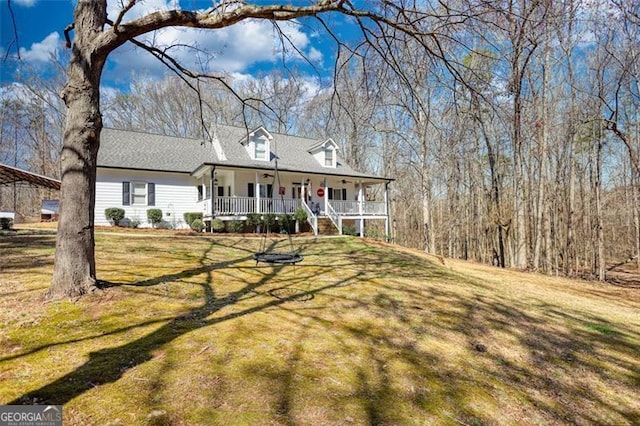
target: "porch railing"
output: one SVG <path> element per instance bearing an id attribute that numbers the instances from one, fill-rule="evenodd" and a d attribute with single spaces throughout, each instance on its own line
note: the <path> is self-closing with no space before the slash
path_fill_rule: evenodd
<path id="1" fill-rule="evenodd" d="M 293 199 L 269 198 L 267 199 L 260 199 L 260 213 L 265 213 L 284 214 L 282 213 L 293 214 L 299 208 L 300 204 L 300 199 Z"/>
<path id="2" fill-rule="evenodd" d="M 382 215 L 382 216 L 386 215 L 386 206 L 385 202 L 379 201 L 368 201 L 363 204 L 363 214 L 368 215 Z"/>
<path id="3" fill-rule="evenodd" d="M 301 207 L 303 208 L 307 215 L 307 220 L 316 236 L 318 235 L 318 230 L 317 217 L 311 210 L 304 200 L 301 200 Z"/>
<path id="4" fill-rule="evenodd" d="M 344 215 L 348 214 L 357 215 L 359 214 L 359 210 L 358 201 L 345 201 L 331 200 L 329 202 L 333 210 L 336 214 L 340 215 Z"/>
<path id="5" fill-rule="evenodd" d="M 360 203 L 357 201 L 347 201 L 331 200 L 330 203 L 337 215 L 341 216 L 346 215 L 360 215 Z M 362 203 L 362 214 L 369 215 L 384 216 L 386 212 L 385 203 L 378 201 L 367 201 Z"/>
<path id="6" fill-rule="evenodd" d="M 331 221 L 338 230 L 340 235 L 342 235 L 342 222 L 340 218 L 330 203 L 328 203 L 327 206 L 327 214 Z"/>
<path id="7" fill-rule="evenodd" d="M 217 197 L 214 199 L 215 215 L 244 215 L 256 212 L 256 199 L 253 197 Z"/>
<path id="8" fill-rule="evenodd" d="M 225 215 L 245 215 L 258 212 L 257 207 L 257 201 L 255 197 L 215 197 L 214 202 L 214 213 L 216 216 Z M 260 198 L 260 213 L 270 213 L 279 214 L 284 213 L 293 214 L 296 210 L 302 206 L 307 212 L 308 217 L 314 216 L 308 205 L 299 199 L 284 198 L 284 203 L 281 198 Z M 360 203 L 357 201 L 345 201 L 331 200 L 327 209 L 327 214 L 338 228 L 338 217 L 348 215 L 360 215 Z M 384 216 L 386 212 L 385 202 L 368 201 L 362 204 L 362 214 L 367 215 Z M 206 206 L 202 205 L 205 215 L 209 215 Z M 208 203 L 210 200 L 206 200 L 202 203 Z"/>

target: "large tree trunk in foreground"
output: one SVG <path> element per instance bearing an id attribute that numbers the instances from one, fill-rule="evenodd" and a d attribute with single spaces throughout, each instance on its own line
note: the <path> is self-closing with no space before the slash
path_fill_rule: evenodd
<path id="1" fill-rule="evenodd" d="M 56 246 L 54 273 L 48 295 L 53 298 L 72 297 L 83 295 L 95 288 L 96 280 L 94 246 L 94 221 L 95 199 L 96 165 L 102 121 L 100 113 L 99 83 L 105 57 L 98 56 L 92 46 L 95 35 L 101 33 L 106 17 L 106 2 L 85 0 L 79 2 L 76 8 L 75 22 L 83 22 L 82 26 L 76 27 L 75 41 L 68 71 L 68 80 L 61 94 L 67 108 L 67 113 L 64 134 L 64 144 L 61 156 L 61 186 L 59 219 Z"/>

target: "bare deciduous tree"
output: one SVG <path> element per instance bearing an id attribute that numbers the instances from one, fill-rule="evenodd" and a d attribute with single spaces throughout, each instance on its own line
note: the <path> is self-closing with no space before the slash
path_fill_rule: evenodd
<path id="1" fill-rule="evenodd" d="M 333 38 L 329 23 L 320 16 L 331 12 L 352 18 L 361 30 L 372 53 L 387 54 L 394 37 L 387 37 L 388 32 L 408 34 L 433 56 L 445 59 L 439 48 L 437 31 L 424 24 L 429 20 L 436 23 L 439 15 L 412 2 L 396 2 L 384 1 L 358 8 L 347 0 L 324 0 L 304 6 L 288 3 L 260 6 L 238 1 L 224 1 L 206 11 L 172 10 L 157 11 L 130 21 L 125 20 L 127 12 L 136 4 L 136 0 L 129 0 L 114 20 L 108 18 L 106 0 L 78 0 L 74 14 L 74 38 L 71 57 L 67 73 L 68 79 L 62 93 L 67 110 L 62 158 L 62 187 L 54 272 L 48 296 L 55 298 L 85 294 L 96 287 L 94 220 L 96 161 L 100 143 L 100 132 L 103 127 L 99 92 L 101 75 L 108 56 L 116 48 L 130 41 L 145 49 L 173 68 L 192 77 L 205 77 L 183 67 L 164 51 L 142 43 L 135 38 L 162 28 L 174 26 L 208 29 L 212 30 L 227 27 L 249 19 L 281 21 L 310 17 L 320 20 Z"/>

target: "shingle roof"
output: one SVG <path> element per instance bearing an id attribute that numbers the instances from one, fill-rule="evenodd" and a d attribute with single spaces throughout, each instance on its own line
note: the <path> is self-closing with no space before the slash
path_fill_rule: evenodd
<path id="1" fill-rule="evenodd" d="M 210 144 L 206 144 L 199 140 L 174 137 L 133 131 L 119 130 L 108 128 L 104 128 L 101 133 L 101 140 L 97 163 L 98 167 L 106 167 L 149 170 L 185 172 L 190 173 L 205 161 L 214 160 Z"/>
<path id="2" fill-rule="evenodd" d="M 272 133 L 271 150 L 271 161 L 253 160 L 240 142 L 248 133 L 245 128 L 217 125 L 215 133 L 227 160 L 220 160 L 215 154 L 210 142 L 204 142 L 200 140 L 175 137 L 132 131 L 103 128 L 101 135 L 101 144 L 98 156 L 98 167 L 104 167 L 183 172 L 191 173 L 204 164 L 213 164 L 221 166 L 269 170 L 274 170 L 276 158 L 279 170 L 331 175 L 380 179 L 385 178 L 355 171 L 338 156 L 338 163 L 336 169 L 324 167 L 307 151 L 318 144 L 318 140 L 276 133 Z"/>

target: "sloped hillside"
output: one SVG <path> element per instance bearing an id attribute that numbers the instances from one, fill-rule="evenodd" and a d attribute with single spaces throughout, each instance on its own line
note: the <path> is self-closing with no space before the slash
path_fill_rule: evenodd
<path id="1" fill-rule="evenodd" d="M 262 243 L 261 239 L 101 233 L 97 236 L 98 275 L 105 290 L 78 300 L 47 303 L 43 299 L 53 262 L 54 234 L 44 232 L 0 237 L 0 403 L 63 403 L 65 424 L 173 424 L 177 425 L 314 424 L 640 424 L 640 356 L 640 294 L 638 290 L 502 270 L 469 263 L 439 260 L 398 248 L 355 238 L 293 239 L 306 258 L 297 267 L 256 264 L 250 256 Z M 273 249 L 289 249 L 287 240 L 267 241 Z"/>

